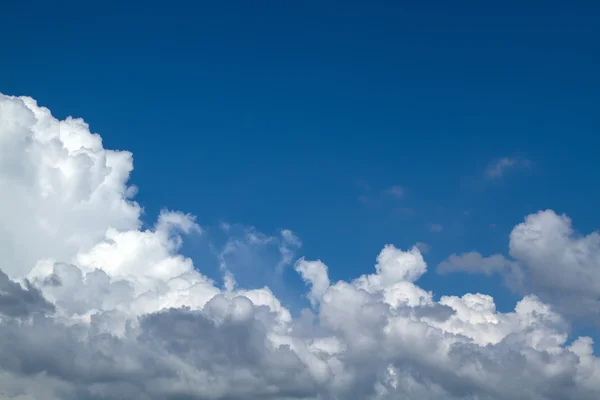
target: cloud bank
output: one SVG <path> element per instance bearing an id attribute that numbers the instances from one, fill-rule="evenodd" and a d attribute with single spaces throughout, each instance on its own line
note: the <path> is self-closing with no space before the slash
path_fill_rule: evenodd
<path id="1" fill-rule="evenodd" d="M 101 139 L 81 119 L 58 120 L 31 98 L 0 95 L 0 252 L 2 260 L 0 284 L 0 398 L 7 399 L 256 399 L 432 399 L 597 399 L 600 394 L 600 362 L 592 352 L 592 339 L 583 336 L 568 342 L 568 324 L 554 308 L 533 294 L 526 294 L 511 313 L 497 313 L 492 297 L 480 293 L 442 297 L 437 301 L 416 283 L 428 270 L 418 246 L 403 250 L 388 244 L 382 248 L 370 273 L 348 282 L 331 282 L 325 262 L 293 257 L 301 241 L 288 229 L 275 239 L 248 229 L 244 241 L 232 240 L 223 254 L 222 270 L 226 284 L 220 288 L 179 251 L 185 234 L 203 231 L 191 214 L 164 210 L 152 228 L 143 228 L 140 218 L 141 208 L 133 199 L 136 189 L 127 183 L 133 166 L 131 153 L 104 149 Z M 511 234 L 511 253 L 527 264 L 527 273 L 541 288 L 597 296 L 598 236 L 574 237 L 568 219 L 544 212 L 530 217 Z M 256 245 L 276 240 L 283 264 L 291 263 L 306 284 L 311 307 L 294 318 L 268 288 L 244 289 L 235 285 L 235 272 L 228 268 L 227 258 L 250 256 Z M 503 268 L 496 257 L 485 264 L 490 272 Z M 552 274 L 561 274 L 561 282 L 551 280 Z"/>

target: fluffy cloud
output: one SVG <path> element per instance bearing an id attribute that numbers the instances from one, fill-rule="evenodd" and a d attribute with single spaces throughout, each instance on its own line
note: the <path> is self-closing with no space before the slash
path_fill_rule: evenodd
<path id="1" fill-rule="evenodd" d="M 572 226 L 572 221 L 565 215 L 559 215 L 551 210 L 545 210 L 528 216 L 511 231 L 509 245 L 509 254 L 515 260 L 510 260 L 501 255 L 482 257 L 479 253 L 473 252 L 460 255 L 452 255 L 438 266 L 438 272 L 464 271 L 489 275 L 496 273 L 503 275 L 510 287 L 520 292 L 536 293 L 542 299 L 553 304 L 561 312 L 577 318 L 600 316 L 600 235 L 597 231 L 585 236 L 576 233 Z"/>
<path id="2" fill-rule="evenodd" d="M 242 238 L 231 238 L 219 255 L 226 286 L 222 288 L 197 269 L 192 260 L 179 254 L 184 235 L 203 231 L 191 215 L 164 210 L 153 227 L 142 229 L 139 206 L 131 200 L 135 191 L 127 184 L 132 165 L 131 154 L 103 149 L 100 137 L 92 134 L 82 120 L 58 121 L 31 99 L 0 96 L 0 183 L 3 194 L 0 210 L 0 249 L 6 274 L 0 274 L 0 343 L 0 397 L 8 399 L 271 399 L 275 400 L 306 399 L 596 399 L 600 393 L 600 365 L 592 350 L 592 339 L 583 337 L 567 342 L 568 325 L 554 309 L 534 295 L 525 296 L 511 313 L 498 313 L 491 297 L 481 294 L 435 298 L 416 284 L 428 268 L 417 246 L 405 251 L 387 244 L 378 255 L 373 272 L 349 281 L 332 282 L 324 262 L 299 259 L 293 266 L 309 287 L 310 307 L 294 318 L 269 288 L 243 289 L 234 284 L 240 262 L 259 255 L 264 245 L 275 245 L 280 257 L 268 260 L 276 271 L 291 263 L 302 242 L 288 229 L 275 238 L 244 227 Z M 582 270 L 592 255 L 581 256 L 581 244 L 594 244 L 596 239 L 573 238 L 569 230 L 553 236 L 540 238 L 538 229 L 517 229 L 514 238 L 536 243 L 531 248 L 515 246 L 513 251 L 532 264 L 545 266 L 544 249 L 561 245 L 572 252 L 562 253 L 556 263 L 577 260 Z M 224 232 L 231 232 L 232 226 L 222 225 Z M 594 294 L 592 283 L 585 290 Z"/>
<path id="3" fill-rule="evenodd" d="M 37 106 L 33 99 L 2 96 L 0 103 L 0 191 L 2 195 L 0 211 L 0 253 L 3 257 L 3 270 L 11 277 L 23 276 L 32 269 L 38 260 L 48 258 L 70 260 L 80 249 L 87 249 L 103 239 L 108 228 L 124 231 L 137 229 L 140 225 L 140 207 L 130 200 L 136 189 L 126 185 L 133 166 L 131 152 L 104 150 L 100 136 L 91 133 L 84 120 L 71 118 L 61 121 L 52 117 L 48 109 Z"/>
<path id="4" fill-rule="evenodd" d="M 549 290 L 564 292 L 575 292 L 585 294 L 591 297 L 600 297 L 600 235 L 597 231 L 585 236 L 578 236 L 572 226 L 572 222 L 566 215 L 558 215 L 549 209 L 529 216 L 521 223 L 514 228 L 510 235 L 510 255 L 526 264 L 532 280 L 537 284 Z"/>

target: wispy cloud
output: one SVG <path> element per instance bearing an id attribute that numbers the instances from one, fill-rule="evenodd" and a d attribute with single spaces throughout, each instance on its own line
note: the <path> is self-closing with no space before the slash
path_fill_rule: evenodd
<path id="1" fill-rule="evenodd" d="M 499 159 L 495 160 L 489 164 L 485 171 L 485 175 L 487 179 L 499 179 L 503 177 L 508 171 L 513 170 L 520 168 L 530 168 L 532 164 L 530 160 L 522 158 L 503 157 Z"/>
<path id="2" fill-rule="evenodd" d="M 387 202 L 399 200 L 404 198 L 406 194 L 406 189 L 400 185 L 394 185 L 381 189 L 374 189 L 367 181 L 360 179 L 356 183 L 361 192 L 357 200 L 366 205 L 376 205 L 381 206 Z"/>
<path id="3" fill-rule="evenodd" d="M 437 233 L 442 231 L 443 230 L 443 226 L 440 224 L 439 224 L 432 223 L 428 224 L 428 227 L 431 232 L 435 232 Z"/>
<path id="4" fill-rule="evenodd" d="M 415 245 L 419 250 L 422 254 L 428 253 L 429 252 L 431 247 L 429 244 L 422 242 L 417 242 Z"/>
<path id="5" fill-rule="evenodd" d="M 384 190 L 383 193 L 389 196 L 394 197 L 399 199 L 404 197 L 405 193 L 405 189 L 401 186 L 397 185 L 394 185 L 389 188 Z"/>
<path id="6" fill-rule="evenodd" d="M 481 273 L 487 275 L 491 275 L 495 273 L 500 272 L 510 267 L 515 263 L 506 259 L 504 256 L 498 254 L 487 257 L 483 257 L 480 253 L 472 251 L 467 253 L 459 254 L 453 254 L 439 264 L 437 268 L 438 273 L 444 274 L 454 272 Z"/>
<path id="7" fill-rule="evenodd" d="M 355 183 L 358 188 L 364 191 L 370 191 L 371 189 L 371 185 L 364 179 L 360 178 L 360 179 L 355 180 Z"/>

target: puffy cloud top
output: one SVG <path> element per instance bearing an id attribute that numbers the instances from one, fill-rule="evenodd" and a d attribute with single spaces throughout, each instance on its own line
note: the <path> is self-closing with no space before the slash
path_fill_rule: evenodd
<path id="1" fill-rule="evenodd" d="M 497 312 L 493 298 L 487 295 L 442 296 L 439 301 L 415 283 L 428 269 L 418 248 L 403 250 L 387 244 L 376 259 L 373 272 L 349 282 L 332 282 L 324 262 L 299 259 L 294 267 L 308 287 L 312 308 L 294 317 L 268 287 L 257 289 L 238 288 L 230 264 L 231 256 L 246 257 L 263 244 L 275 244 L 279 257 L 275 270 L 290 263 L 302 241 L 288 229 L 275 238 L 247 228 L 244 241 L 230 240 L 220 256 L 227 286 L 222 290 L 179 251 L 185 234 L 202 231 L 192 215 L 164 210 L 153 228 L 142 229 L 139 205 L 132 200 L 135 190 L 127 183 L 133 166 L 131 153 L 103 149 L 101 138 L 80 119 L 57 120 L 34 100 L 0 95 L 0 189 L 3 193 L 0 211 L 0 252 L 4 257 L 0 282 L 0 342 L 8 345 L 0 346 L 0 397 L 8 399 L 257 399 L 489 399 L 597 399 L 600 395 L 600 361 L 594 356 L 592 339 L 584 336 L 568 343 L 568 326 L 562 316 L 540 296 L 526 295 L 509 314 Z M 566 218 L 545 211 L 529 218 L 511 234 L 511 255 L 527 263 L 528 275 L 567 274 L 561 266 L 570 265 L 581 273 L 552 284 L 554 288 L 595 294 L 598 236 L 575 237 Z M 503 267 L 496 257 L 487 264 L 493 272 Z"/>
<path id="2" fill-rule="evenodd" d="M 553 210 L 547 210 L 528 216 L 525 220 L 514 228 L 510 235 L 510 254 L 527 265 L 527 270 L 538 285 L 542 286 L 547 290 L 556 290 L 562 292 L 584 293 L 595 298 L 600 297 L 600 235 L 597 231 L 585 236 L 577 236 L 572 226 L 572 222 L 566 215 L 557 215 Z"/>
<path id="3" fill-rule="evenodd" d="M 526 217 L 524 221 L 513 228 L 510 234 L 509 251 L 514 260 L 510 260 L 500 254 L 484 257 L 475 251 L 458 255 L 454 254 L 438 265 L 438 271 L 442 273 L 461 271 L 490 275 L 496 273 L 502 274 L 511 288 L 522 293 L 535 293 L 544 300 L 552 304 L 561 312 L 572 318 L 584 318 L 597 320 L 600 315 L 600 241 L 600 235 L 597 231 L 586 235 L 579 235 L 573 228 L 571 219 L 564 215 L 559 215 L 551 210 L 544 210 Z"/>
<path id="4" fill-rule="evenodd" d="M 10 277 L 24 277 L 40 259 L 70 260 L 80 249 L 88 249 L 103 239 L 108 228 L 124 231 L 137 229 L 140 225 L 140 207 L 129 199 L 135 190 L 126 184 L 133 168 L 131 152 L 104 150 L 100 136 L 90 132 L 87 124 L 81 119 L 68 118 L 62 122 L 53 118 L 49 110 L 38 106 L 33 99 L 2 96 L 0 103 L 0 190 L 2 197 L 0 211 L 0 253 L 4 258 L 3 269 Z"/>

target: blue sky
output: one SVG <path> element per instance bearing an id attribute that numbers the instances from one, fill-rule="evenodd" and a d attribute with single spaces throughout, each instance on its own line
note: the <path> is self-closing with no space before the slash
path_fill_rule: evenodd
<path id="1" fill-rule="evenodd" d="M 341 3 L 327 2 L 143 2 L 61 2 L 57 4 L 8 1 L 0 17 L 1 52 L 0 89 L 3 93 L 32 96 L 60 117 L 81 116 L 103 137 L 105 147 L 132 151 L 136 160 L 132 180 L 140 189 L 138 197 L 152 223 L 162 206 L 197 214 L 200 225 L 216 225 L 221 221 L 251 225 L 268 234 L 285 227 L 294 231 L 304 243 L 299 254 L 327 262 L 332 279 L 347 279 L 369 271 L 384 243 L 406 248 L 419 241 L 431 246 L 426 256 L 430 272 L 421 279 L 421 286 L 436 293 L 455 294 L 480 291 L 493 295 L 501 311 L 513 308 L 516 298 L 493 277 L 457 274 L 437 276 L 435 266 L 452 253 L 474 250 L 487 254 L 508 252 L 508 234 L 526 215 L 547 208 L 570 215 L 580 233 L 589 233 L 600 226 L 597 148 L 600 124 L 599 29 L 600 6 L 592 2 L 451 2 L 426 1 Z M 493 162 L 509 159 L 501 177 L 488 175 Z M 191 256 L 202 251 L 191 240 L 185 249 Z"/>

